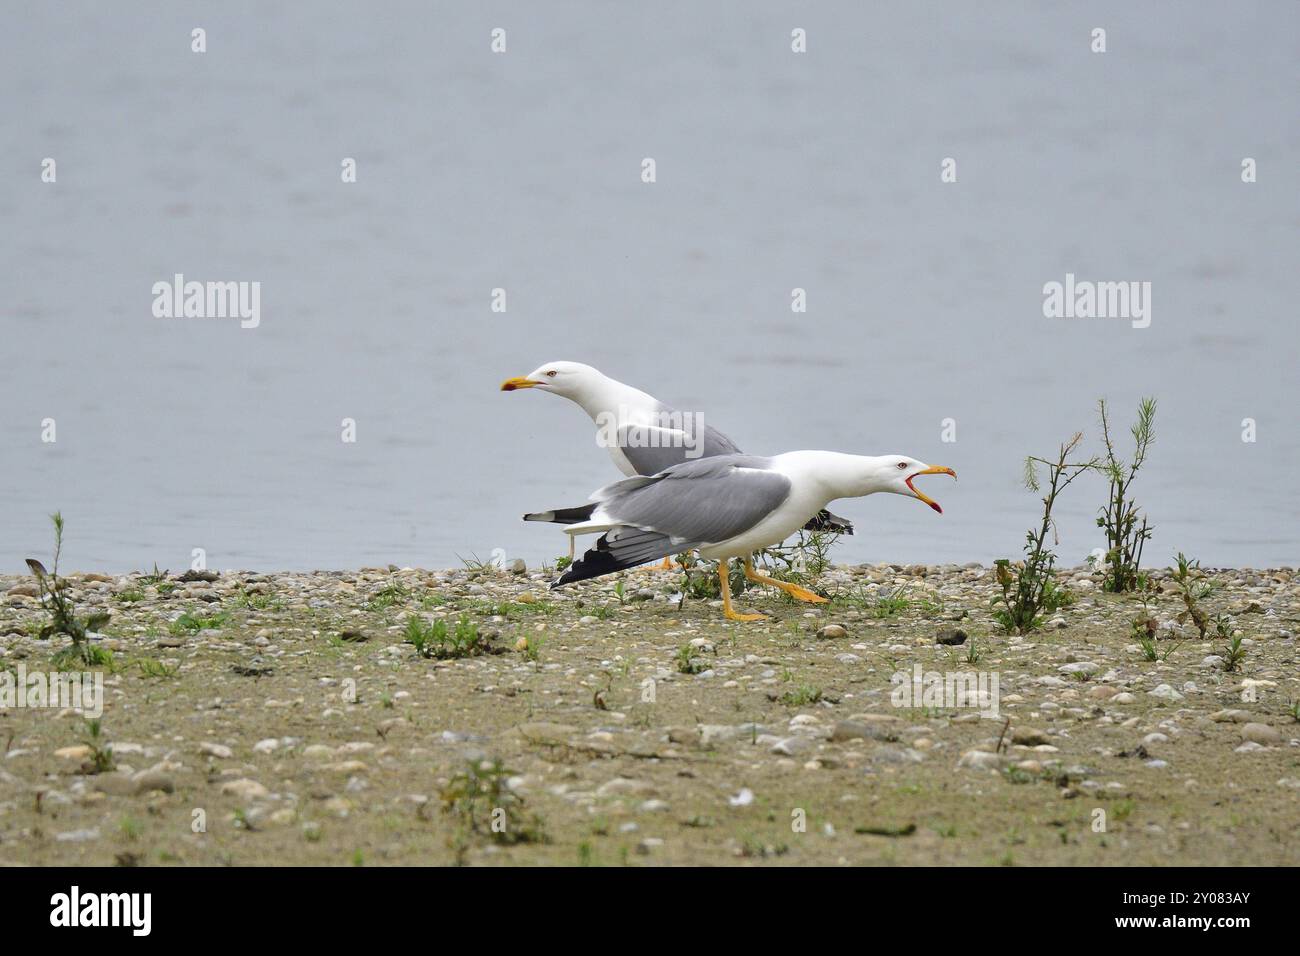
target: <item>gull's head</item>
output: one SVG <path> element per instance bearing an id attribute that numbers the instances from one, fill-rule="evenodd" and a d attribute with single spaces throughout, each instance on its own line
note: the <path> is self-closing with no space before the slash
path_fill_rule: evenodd
<path id="1" fill-rule="evenodd" d="M 588 365 L 566 361 L 556 361 L 543 364 L 529 374 L 507 379 L 500 387 L 502 391 L 511 391 L 530 388 L 538 388 L 572 399 L 582 394 L 603 377 L 600 372 Z"/>
<path id="2" fill-rule="evenodd" d="M 937 502 L 915 487 L 914 480 L 922 476 L 943 474 L 956 478 L 956 474 L 951 468 L 926 464 L 910 457 L 899 455 L 890 455 L 879 459 L 877 478 L 879 490 L 915 498 L 930 506 L 938 513 L 942 513 L 942 509 Z"/>

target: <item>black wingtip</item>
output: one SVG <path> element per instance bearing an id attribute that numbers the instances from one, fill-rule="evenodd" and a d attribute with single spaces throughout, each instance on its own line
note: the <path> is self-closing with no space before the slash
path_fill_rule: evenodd
<path id="1" fill-rule="evenodd" d="M 854 535 L 853 525 L 849 520 L 833 514 L 826 510 L 822 510 L 811 518 L 804 526 L 804 530 L 819 532 L 828 532 L 846 535 Z"/>
<path id="2" fill-rule="evenodd" d="M 586 552 L 583 557 L 575 560 L 553 584 L 552 589 L 568 584 L 597 577 L 616 572 L 632 565 L 621 562 L 608 550 L 601 548 L 606 543 L 603 535 L 596 546 Z"/>

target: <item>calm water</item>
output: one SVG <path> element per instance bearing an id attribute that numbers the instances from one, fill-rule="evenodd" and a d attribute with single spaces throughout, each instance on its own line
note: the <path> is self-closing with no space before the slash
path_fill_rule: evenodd
<path id="1" fill-rule="evenodd" d="M 1177 548 L 1217 565 L 1297 564 L 1297 190 L 1295 98 L 1300 10 L 1293 3 L 1091 5 L 1087 13 L 1046 4 L 824 4 L 793 14 L 785 3 L 528 4 L 304 3 L 282 7 L 86 3 L 6 7 L 0 45 L 0 572 L 49 549 L 48 512 L 60 507 L 69 523 L 67 568 L 184 567 L 199 546 L 213 567 L 318 568 L 393 562 L 433 567 L 498 550 L 533 561 L 563 552 L 561 534 L 517 519 L 526 510 L 577 503 L 616 474 L 577 407 L 538 393 L 499 393 L 497 383 L 552 358 L 586 361 L 708 419 L 753 453 L 809 448 L 908 455 L 957 469 L 960 482 L 930 481 L 944 516 L 898 496 L 839 503 L 860 529 L 839 551 L 843 560 L 980 561 L 1018 551 L 1037 500 L 1019 485 L 1020 462 L 1081 428 L 1095 444 L 1095 400 L 1105 394 L 1126 423 L 1140 394 L 1159 397 L 1158 441 L 1137 487 L 1158 532 L 1147 553 L 1162 563 Z M 153 318 L 151 285 L 179 272 L 191 279 L 260 281 L 261 321 Z M 1152 282 L 1152 321 L 1043 318 L 1042 285 L 1065 277 Z M 1061 558 L 1073 564 L 1100 542 L 1091 520 L 1104 491 L 1100 480 L 1072 488 L 1060 515 Z M 1088 51 L 1091 27 L 1107 28 L 1108 53 Z M 489 30 L 507 28 L 507 54 L 489 52 Z M 1240 182 L 1241 157 L 1257 158 L 1259 182 Z M 939 162 L 957 158 L 958 183 L 939 183 Z M 791 288 L 807 288 L 808 313 L 790 313 Z M 208 53 L 189 52 L 192 27 L 207 29 Z M 791 28 L 808 30 L 808 53 L 790 52 Z M 340 183 L 342 158 L 358 160 L 358 183 Z M 39 181 L 43 157 L 57 160 L 57 184 Z M 493 288 L 507 289 L 507 313 L 489 310 Z M 657 160 L 657 183 L 639 181 L 645 156 Z M 340 441 L 341 419 L 356 419 L 357 442 Z M 957 442 L 941 442 L 942 419 L 956 419 Z M 1240 441 L 1245 417 L 1257 420 L 1258 441 Z M 45 418 L 55 419 L 57 442 L 40 441 Z"/>

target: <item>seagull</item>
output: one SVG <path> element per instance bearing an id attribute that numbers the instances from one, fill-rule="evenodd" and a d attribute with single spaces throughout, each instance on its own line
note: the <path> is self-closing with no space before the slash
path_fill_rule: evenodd
<path id="1" fill-rule="evenodd" d="M 558 361 L 545 364 L 527 375 L 507 379 L 500 387 L 502 391 L 538 388 L 566 398 L 580 406 L 597 426 L 597 441 L 607 450 L 616 467 L 626 476 L 652 476 L 683 462 L 742 452 L 727 435 L 705 423 L 703 414 L 678 411 L 645 392 L 606 376 L 594 367 L 576 362 Z M 809 530 L 853 534 L 853 524 L 822 509 L 802 526 Z M 570 561 L 574 556 L 574 538 L 570 538 Z"/>
<path id="2" fill-rule="evenodd" d="M 752 564 L 753 552 L 784 540 L 835 499 L 889 493 L 915 498 L 942 514 L 941 505 L 914 487 L 913 480 L 922 475 L 943 474 L 957 477 L 951 468 L 929 465 L 903 455 L 867 456 L 809 450 L 764 457 L 732 453 L 702 458 L 674 465 L 653 475 L 628 478 L 598 489 L 586 505 L 524 515 L 524 520 L 560 523 L 568 535 L 603 532 L 598 542 L 556 580 L 552 588 L 611 573 L 694 548 L 705 558 L 717 559 L 725 617 L 739 622 L 763 619 L 762 614 L 742 614 L 733 609 L 729 585 L 730 559 L 741 558 L 747 580 L 780 589 L 798 600 L 822 604 L 826 599 L 800 586 L 759 573 Z"/>

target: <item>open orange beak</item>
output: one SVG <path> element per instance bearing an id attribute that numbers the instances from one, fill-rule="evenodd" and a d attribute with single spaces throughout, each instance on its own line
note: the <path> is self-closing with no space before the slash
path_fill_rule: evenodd
<path id="1" fill-rule="evenodd" d="M 936 474 L 946 474 L 956 478 L 955 472 L 950 468 L 939 466 L 932 466 L 907 477 L 904 482 L 916 497 L 942 515 L 942 508 L 937 502 L 915 488 L 912 483 L 913 479 L 921 475 Z"/>
<path id="2" fill-rule="evenodd" d="M 511 391 L 515 390 L 535 387 L 541 383 L 531 380 L 526 377 L 513 377 L 503 382 L 500 388 L 501 391 Z"/>

